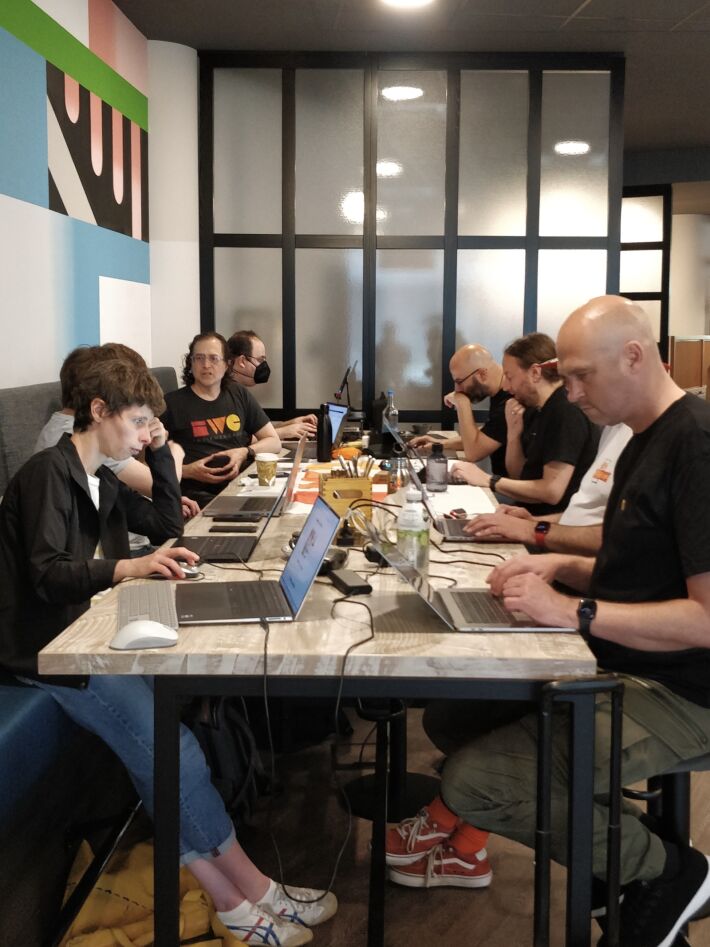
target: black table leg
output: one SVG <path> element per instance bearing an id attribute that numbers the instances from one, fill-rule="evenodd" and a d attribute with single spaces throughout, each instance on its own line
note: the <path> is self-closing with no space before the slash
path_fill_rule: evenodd
<path id="1" fill-rule="evenodd" d="M 568 872 L 566 918 L 567 947 L 589 947 L 591 934 L 590 929 L 593 838 L 595 707 L 595 693 L 573 696 L 570 702 L 571 719 L 570 723 L 568 841 Z"/>
<path id="2" fill-rule="evenodd" d="M 155 838 L 154 859 L 155 947 L 176 947 L 179 943 L 179 711 L 175 691 L 170 685 L 170 680 L 156 676 L 154 694 L 154 832 Z"/>
<path id="3" fill-rule="evenodd" d="M 367 941 L 368 947 L 384 947 L 384 909 L 386 872 L 385 857 L 385 843 L 388 789 L 388 750 L 389 722 L 381 719 L 377 723 L 376 732 L 375 784 L 374 816 L 373 820 L 370 871 L 370 882 L 368 916 L 368 934 Z"/>

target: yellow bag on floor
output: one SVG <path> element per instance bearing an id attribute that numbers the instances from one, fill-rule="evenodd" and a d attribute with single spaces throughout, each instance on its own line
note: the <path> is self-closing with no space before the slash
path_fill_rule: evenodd
<path id="1" fill-rule="evenodd" d="M 142 842 L 129 851 L 117 853 L 100 877 L 62 943 L 62 947 L 149 947 L 154 943 L 153 852 L 152 842 Z M 244 943 L 228 932 L 217 919 L 211 900 L 186 868 L 180 870 L 180 939 L 192 941 L 191 947 L 235 947 Z M 73 865 L 67 887 L 67 896 L 72 892 L 92 858 L 90 847 L 84 842 Z M 202 935 L 203 940 L 192 940 Z"/>

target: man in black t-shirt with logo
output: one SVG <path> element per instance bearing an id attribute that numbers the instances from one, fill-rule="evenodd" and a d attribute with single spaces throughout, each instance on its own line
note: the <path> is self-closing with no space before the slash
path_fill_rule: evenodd
<path id="1" fill-rule="evenodd" d="M 708 752 L 710 745 L 710 506 L 706 497 L 710 476 L 710 405 L 680 389 L 664 370 L 649 321 L 639 306 L 619 297 L 599 297 L 570 315 L 558 335 L 559 366 L 572 401 L 596 424 L 626 423 L 634 434 L 619 459 L 604 521 L 602 547 L 596 559 L 563 555 L 521 556 L 495 568 L 488 580 L 509 610 L 522 611 L 543 625 L 577 626 L 603 669 L 617 672 L 625 684 L 622 768 L 623 784 L 634 784 Z M 447 806 L 467 823 L 533 845 L 535 829 L 537 734 L 536 714 L 516 718 L 511 710 L 507 726 L 472 725 L 465 744 L 460 737 L 443 771 L 442 796 Z M 671 947 L 683 925 L 699 914 L 705 916 L 710 895 L 710 859 L 693 848 L 660 838 L 628 808 L 621 818 L 621 944 L 625 947 Z M 597 702 L 593 871 L 596 880 L 605 878 L 609 741 L 609 703 Z M 558 726 L 553 747 L 552 854 L 561 863 L 566 856 L 568 765 L 567 734 Z M 437 742 L 461 727 L 459 720 L 439 721 L 439 733 L 427 732 Z M 554 580 L 578 591 L 581 598 L 562 594 L 549 585 Z M 477 719 L 485 721 L 487 713 L 477 705 Z"/>
<path id="2" fill-rule="evenodd" d="M 490 456 L 491 472 L 500 476 L 506 476 L 505 457 L 506 434 L 505 403 L 511 396 L 503 387 L 503 370 L 486 348 L 478 344 L 469 344 L 458 349 L 450 359 L 449 367 L 455 389 L 444 397 L 444 403 L 457 411 L 460 436 L 441 441 L 430 434 L 415 437 L 409 443 L 414 448 L 430 447 L 434 443 L 442 443 L 450 450 L 463 450 L 467 461 L 476 462 Z M 479 430 L 471 406 L 490 398 L 489 418 Z"/>
<path id="3" fill-rule="evenodd" d="M 507 346 L 503 359 L 503 388 L 513 396 L 505 403 L 506 438 L 505 471 L 502 476 L 494 473 L 492 477 L 471 462 L 456 462 L 452 468 L 452 478 L 480 487 L 488 487 L 511 499 L 535 516 L 563 511 L 578 488 L 582 478 L 595 456 L 600 432 L 574 404 L 570 403 L 557 372 L 557 361 L 554 343 L 548 335 L 535 332 L 522 337 Z"/>
<path id="4" fill-rule="evenodd" d="M 254 459 L 255 451 L 277 453 L 281 450 L 280 440 L 267 416 L 250 393 L 244 388 L 229 381 L 230 359 L 226 340 L 217 332 L 205 332 L 195 337 L 191 342 L 183 373 L 184 387 L 165 396 L 167 408 L 161 419 L 172 439 L 182 446 L 185 452 L 182 474 L 183 491 L 201 503 L 218 493 Z"/>

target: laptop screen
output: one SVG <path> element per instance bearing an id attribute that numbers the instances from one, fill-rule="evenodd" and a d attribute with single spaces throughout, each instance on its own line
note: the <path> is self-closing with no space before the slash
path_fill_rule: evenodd
<path id="1" fill-rule="evenodd" d="M 328 402 L 328 414 L 331 422 L 332 440 L 332 445 L 338 445 L 338 435 L 342 425 L 349 410 L 348 406 L 335 403 Z"/>
<path id="2" fill-rule="evenodd" d="M 340 517 L 322 498 L 318 497 L 305 523 L 280 579 L 281 587 L 295 618 L 315 578 L 340 522 Z"/>

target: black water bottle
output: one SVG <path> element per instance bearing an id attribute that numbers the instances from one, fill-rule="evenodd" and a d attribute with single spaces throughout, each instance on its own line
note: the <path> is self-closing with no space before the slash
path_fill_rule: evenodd
<path id="1" fill-rule="evenodd" d="M 332 436 L 332 427 L 327 403 L 321 404 L 317 427 L 317 450 L 316 454 L 318 462 L 326 462 L 331 460 Z"/>

